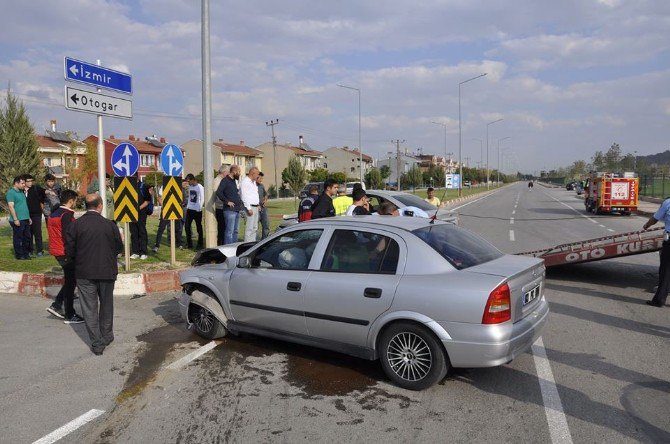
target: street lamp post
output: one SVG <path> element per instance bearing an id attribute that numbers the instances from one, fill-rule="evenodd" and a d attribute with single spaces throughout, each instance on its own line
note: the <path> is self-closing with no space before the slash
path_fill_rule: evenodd
<path id="1" fill-rule="evenodd" d="M 477 79 L 483 77 L 487 75 L 487 73 L 482 74 L 466 80 L 459 83 L 459 98 L 458 102 L 459 108 L 459 174 L 460 176 L 458 193 L 459 197 L 462 195 L 462 184 L 463 180 L 462 173 L 462 158 L 461 160 L 462 152 L 462 140 L 461 117 L 461 86 L 466 83 Z"/>
<path id="2" fill-rule="evenodd" d="M 445 170 L 446 172 L 447 152 L 447 125 L 446 123 L 436 122 L 434 121 L 430 123 L 432 123 L 438 125 L 443 126 L 444 130 L 444 144 L 445 162 Z"/>
<path id="3" fill-rule="evenodd" d="M 489 126 L 498 122 L 502 121 L 503 119 L 502 118 L 497 120 L 487 123 L 486 128 L 486 178 L 487 190 L 490 189 L 489 174 L 490 176 L 489 163 Z"/>
<path id="4" fill-rule="evenodd" d="M 360 167 L 359 165 L 360 173 L 360 182 L 363 183 L 363 160 L 362 156 L 361 135 L 361 90 L 358 88 L 340 84 L 336 86 L 356 91 L 358 94 L 358 141 L 359 155 Z"/>
<path id="5" fill-rule="evenodd" d="M 512 138 L 508 136 L 503 138 L 498 139 L 497 144 L 497 164 L 498 162 L 497 178 L 497 182 L 499 185 L 500 179 L 500 142 Z"/>

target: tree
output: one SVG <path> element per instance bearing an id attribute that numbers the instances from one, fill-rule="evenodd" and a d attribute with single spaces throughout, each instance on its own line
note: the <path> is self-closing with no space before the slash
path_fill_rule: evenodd
<path id="1" fill-rule="evenodd" d="M 325 168 L 317 168 L 315 169 L 310 171 L 309 174 L 309 180 L 312 182 L 322 182 L 326 180 L 328 178 L 329 174 L 328 170 Z"/>
<path id="2" fill-rule="evenodd" d="M 385 181 L 389 178 L 391 174 L 391 170 L 389 165 L 383 165 L 380 169 L 380 173 L 383 181 Z"/>
<path id="3" fill-rule="evenodd" d="M 423 179 L 424 183 L 430 183 L 434 184 L 439 187 L 444 185 L 446 181 L 446 174 L 444 169 L 440 167 L 435 164 L 431 163 L 428 169 L 423 174 Z M 464 173 L 465 176 L 465 170 Z"/>
<path id="4" fill-rule="evenodd" d="M 621 168 L 621 158 L 622 160 L 621 149 L 618 143 L 613 143 L 606 153 L 604 154 L 605 166 L 608 172 L 618 172 Z"/>
<path id="5" fill-rule="evenodd" d="M 602 171 L 606 169 L 605 163 L 605 157 L 602 151 L 596 151 L 592 157 L 592 169 L 596 171 Z"/>
<path id="6" fill-rule="evenodd" d="M 337 172 L 329 174 L 328 178 L 334 180 L 336 183 L 341 184 L 346 182 L 346 174 L 341 172 Z"/>
<path id="7" fill-rule="evenodd" d="M 8 89 L 5 107 L 0 108 L 0 186 L 4 194 L 13 184 L 13 178 L 22 174 L 30 174 L 38 178 L 43 169 L 39 148 L 34 129 L 28 118 L 24 105 Z"/>
<path id="8" fill-rule="evenodd" d="M 382 176 L 379 169 L 375 168 L 371 168 L 365 175 L 365 182 L 368 189 L 381 189 L 383 186 L 383 181 Z"/>
<path id="9" fill-rule="evenodd" d="M 405 174 L 401 176 L 401 183 L 409 187 L 415 188 L 421 185 L 423 181 L 423 175 L 420 169 L 417 165 L 413 165 L 411 169 Z"/>
<path id="10" fill-rule="evenodd" d="M 90 142 L 83 145 L 77 142 L 72 142 L 68 151 L 65 155 L 63 169 L 66 176 L 65 182 L 65 186 L 71 189 L 76 190 L 90 177 L 97 173 L 97 146 Z M 97 175 L 91 179 L 88 189 L 98 190 L 98 182 Z"/>
<path id="11" fill-rule="evenodd" d="M 288 184 L 289 187 L 293 192 L 296 197 L 302 189 L 307 179 L 307 172 L 297 156 L 293 156 L 289 161 L 287 167 L 282 172 L 282 182 Z"/>

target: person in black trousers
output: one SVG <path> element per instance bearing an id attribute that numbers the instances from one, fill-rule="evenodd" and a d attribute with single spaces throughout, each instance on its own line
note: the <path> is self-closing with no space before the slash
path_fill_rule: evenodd
<path id="1" fill-rule="evenodd" d="M 61 192 L 60 203 L 49 216 L 47 223 L 49 238 L 49 252 L 57 261 L 62 268 L 64 276 L 64 283 L 54 301 L 47 309 L 48 312 L 57 317 L 63 319 L 65 324 L 74 324 L 83 323 L 84 319 L 75 312 L 73 304 L 76 285 L 76 277 L 74 263 L 68 261 L 65 252 L 65 235 L 70 227 L 75 223 L 74 212 L 74 208 L 78 195 L 75 191 L 67 189 Z"/>
<path id="2" fill-rule="evenodd" d="M 99 195 L 93 193 L 86 196 L 86 213 L 75 222 L 66 233 L 66 255 L 69 261 L 73 261 L 75 265 L 77 283 L 80 293 L 81 310 L 91 342 L 91 350 L 96 355 L 102 355 L 104 348 L 113 341 L 113 291 L 118 272 L 117 255 L 123 251 L 123 243 L 118 229 L 115 223 L 101 215 L 103 204 Z"/>
<path id="3" fill-rule="evenodd" d="M 661 220 L 665 224 L 664 240 L 660 254 L 660 260 L 658 286 L 653 298 L 645 303 L 655 307 L 662 307 L 665 305 L 670 287 L 670 198 L 666 198 L 654 215 L 649 218 L 647 222 L 643 225 L 643 230 L 646 230 Z"/>
<path id="4" fill-rule="evenodd" d="M 34 177 L 27 173 L 24 177 L 26 183 L 25 190 L 31 223 L 30 230 L 31 230 L 30 253 L 34 253 L 38 256 L 43 256 L 42 224 L 43 203 L 45 198 L 45 192 L 42 187 L 34 183 Z"/>
<path id="5" fill-rule="evenodd" d="M 138 220 L 136 223 L 131 222 L 129 226 L 131 237 L 131 259 L 137 259 L 146 260 L 148 256 L 148 235 L 146 227 L 149 206 L 152 202 L 153 186 L 138 181 L 138 205 L 139 203 Z"/>

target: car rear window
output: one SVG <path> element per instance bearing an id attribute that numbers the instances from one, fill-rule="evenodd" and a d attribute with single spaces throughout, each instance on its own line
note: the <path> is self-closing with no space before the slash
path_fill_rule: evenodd
<path id="1" fill-rule="evenodd" d="M 421 228 L 412 232 L 428 244 L 434 249 L 456 268 L 460 270 L 481 264 L 499 258 L 504 254 L 485 240 L 474 234 L 464 229 L 454 225 L 448 224 L 432 224 L 427 227 Z"/>
<path id="2" fill-rule="evenodd" d="M 419 208 L 425 211 L 434 211 L 437 209 L 434 205 L 430 204 L 421 198 L 415 195 L 407 194 L 399 194 L 392 196 L 405 206 L 411 206 Z"/>

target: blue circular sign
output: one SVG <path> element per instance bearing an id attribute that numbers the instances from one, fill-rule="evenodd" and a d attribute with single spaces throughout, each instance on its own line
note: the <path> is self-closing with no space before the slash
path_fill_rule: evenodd
<path id="1" fill-rule="evenodd" d="M 140 159 L 139 153 L 136 147 L 129 143 L 121 143 L 114 150 L 111 157 L 111 162 L 112 168 L 116 176 L 124 177 L 133 176 L 136 174 L 139 167 Z"/>
<path id="2" fill-rule="evenodd" d="M 181 176 L 183 170 L 184 160 L 183 153 L 179 146 L 172 144 L 168 144 L 163 149 L 161 153 L 161 170 L 168 176 Z"/>

